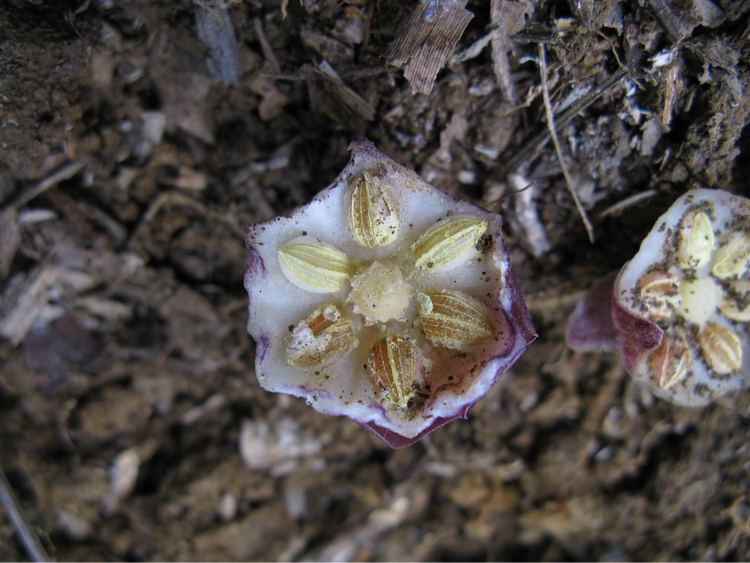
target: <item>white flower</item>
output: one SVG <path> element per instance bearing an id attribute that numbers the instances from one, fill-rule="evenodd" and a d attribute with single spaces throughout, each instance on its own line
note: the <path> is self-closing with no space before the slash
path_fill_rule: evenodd
<path id="1" fill-rule="evenodd" d="M 244 284 L 250 297 L 248 330 L 257 342 L 256 373 L 264 389 L 304 397 L 318 412 L 347 416 L 395 447 L 403 447 L 456 417 L 463 417 L 513 363 L 536 336 L 512 270 L 502 236 L 500 217 L 435 189 L 412 172 L 380 153 L 371 142 L 359 141 L 351 144 L 352 159 L 335 181 L 308 204 L 283 217 L 248 227 L 245 238 L 251 256 Z"/>

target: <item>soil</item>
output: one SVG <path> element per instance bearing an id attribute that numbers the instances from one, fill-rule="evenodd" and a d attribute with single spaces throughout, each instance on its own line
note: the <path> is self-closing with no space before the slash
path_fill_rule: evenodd
<path id="1" fill-rule="evenodd" d="M 690 187 L 705 186 L 750 196 L 750 138 L 745 127 L 750 113 L 750 6 L 744 2 L 588 1 L 469 2 L 473 16 L 457 46 L 461 51 L 498 29 L 497 41 L 440 70 L 428 94 L 414 93 L 402 70 L 382 58 L 416 5 L 385 0 L 318 1 L 80 0 L 5 0 L 0 6 L 0 271 L 3 338 L 0 349 L 0 464 L 30 524 L 50 557 L 61 560 L 750 560 L 750 424 L 743 394 L 694 410 L 659 400 L 625 373 L 617 354 L 576 354 L 565 346 L 566 320 L 587 287 L 629 261 L 658 216 Z M 508 248 L 539 337 L 503 379 L 469 413 L 405 449 L 393 450 L 347 419 L 320 415 L 299 399 L 264 392 L 254 376 L 255 344 L 246 332 L 244 226 L 289 212 L 329 184 L 348 160 L 347 144 L 363 137 L 440 188 L 503 215 Z M 540 71 L 540 44 L 561 153 L 595 236 L 593 244 L 573 200 L 549 134 Z M 0 507 L 0 560 L 27 558 L 5 510 Z M 460 1 L 426 4 L 442 15 Z M 339 79 L 320 69 L 325 58 Z M 497 17 L 515 9 L 513 22 Z M 587 102 L 566 115 L 576 100 Z"/>

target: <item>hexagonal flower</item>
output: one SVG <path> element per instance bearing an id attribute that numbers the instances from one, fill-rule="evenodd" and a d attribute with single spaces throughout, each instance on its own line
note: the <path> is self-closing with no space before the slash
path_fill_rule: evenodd
<path id="1" fill-rule="evenodd" d="M 248 227 L 245 234 L 250 256 L 245 284 L 250 300 L 248 330 L 257 342 L 256 374 L 266 390 L 304 397 L 318 412 L 349 417 L 393 447 L 405 447 L 454 418 L 463 417 L 513 363 L 536 336 L 511 267 L 502 236 L 500 217 L 435 189 L 414 173 L 379 152 L 370 141 L 359 141 L 351 144 L 351 161 L 334 182 L 309 203 L 288 215 Z"/>
<path id="2" fill-rule="evenodd" d="M 656 223 L 632 261 L 625 265 L 611 287 L 611 319 L 617 343 L 625 368 L 633 377 L 647 382 L 656 395 L 682 405 L 702 405 L 729 391 L 746 387 L 750 374 L 750 201 L 721 190 L 693 189 L 678 199 Z M 604 322 L 585 310 L 593 311 L 592 303 L 601 302 L 601 293 L 607 289 L 606 283 L 592 291 L 575 312 L 569 325 L 568 342 L 575 349 L 582 351 L 590 350 L 594 341 L 585 334 L 607 334 Z"/>

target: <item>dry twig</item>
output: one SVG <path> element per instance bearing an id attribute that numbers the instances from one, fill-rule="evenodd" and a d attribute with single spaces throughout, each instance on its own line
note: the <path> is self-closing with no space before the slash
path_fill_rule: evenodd
<path id="1" fill-rule="evenodd" d="M 561 128 L 567 125 L 573 117 L 598 100 L 602 95 L 619 82 L 627 75 L 628 71 L 626 67 L 621 67 L 600 85 L 575 102 L 567 109 L 554 119 Z M 506 170 L 511 171 L 517 170 L 521 163 L 534 160 L 539 154 L 546 144 L 550 136 L 549 130 L 541 132 L 528 142 L 524 146 L 521 150 L 517 152 L 507 165 Z"/>
<path id="2" fill-rule="evenodd" d="M 600 219 L 607 216 L 616 214 L 633 205 L 645 199 L 647 199 L 656 195 L 657 191 L 653 189 L 649 189 L 629 197 L 611 206 L 599 214 Z"/>
<path id="3" fill-rule="evenodd" d="M 34 533 L 31 530 L 26 520 L 21 507 L 18 502 L 1 468 L 0 469 L 0 502 L 5 509 L 8 519 L 18 535 L 18 539 L 25 549 L 27 554 L 32 561 L 39 562 L 45 562 L 50 561 L 50 559 Z"/>
<path id="4" fill-rule="evenodd" d="M 545 108 L 550 135 L 553 141 L 560 165 L 569 190 L 581 217 L 592 244 L 595 240 L 592 223 L 591 224 L 576 192 L 565 163 L 557 135 L 555 125 L 554 116 L 551 105 L 547 82 L 546 52 L 544 44 L 539 43 L 539 60 Z"/>

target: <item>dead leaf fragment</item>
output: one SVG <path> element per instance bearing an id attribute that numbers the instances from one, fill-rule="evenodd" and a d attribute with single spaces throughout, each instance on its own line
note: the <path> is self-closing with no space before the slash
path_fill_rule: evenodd
<path id="1" fill-rule="evenodd" d="M 344 63 L 351 63 L 354 58 L 354 50 L 349 46 L 336 39 L 309 27 L 304 27 L 300 32 L 300 37 L 305 44 L 316 51 L 322 57 L 334 65 L 338 65 Z"/>
<path id="2" fill-rule="evenodd" d="M 324 60 L 316 66 L 304 64 L 300 72 L 301 76 L 308 86 L 312 107 L 315 112 L 323 113 L 335 121 L 344 124 L 348 124 L 352 122 L 371 121 L 374 117 L 375 109 L 365 100 L 345 84 L 328 62 Z"/>
<path id="3" fill-rule="evenodd" d="M 404 74 L 415 92 L 426 94 L 430 93 L 440 69 L 444 67 L 460 38 L 474 15 L 465 9 L 468 0 L 458 0 L 435 7 L 435 2 L 420 2 L 405 25 L 399 30 L 394 40 L 387 49 L 384 55 L 389 64 L 404 68 Z"/>
<path id="4" fill-rule="evenodd" d="M 288 98 L 278 90 L 272 78 L 265 74 L 274 70 L 272 62 L 266 61 L 263 65 L 260 71 L 255 74 L 251 80 L 249 86 L 254 93 L 259 94 L 262 98 L 258 108 L 258 113 L 261 120 L 265 122 L 270 120 L 278 116 L 289 102 Z"/>

